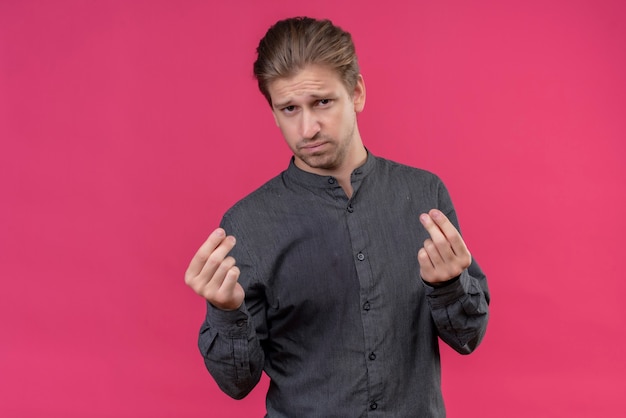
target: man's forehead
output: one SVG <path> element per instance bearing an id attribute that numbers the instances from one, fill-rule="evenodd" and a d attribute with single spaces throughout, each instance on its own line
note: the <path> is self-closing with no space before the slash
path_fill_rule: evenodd
<path id="1" fill-rule="evenodd" d="M 295 97 L 310 96 L 317 96 L 328 91 L 328 84 L 321 80 L 301 80 L 293 82 L 275 82 L 273 90 L 270 86 L 271 95 L 277 100 Z"/>
<path id="2" fill-rule="evenodd" d="M 267 85 L 273 102 L 280 103 L 300 97 L 304 97 L 308 96 L 315 97 L 320 97 L 328 94 L 341 86 L 341 81 L 337 72 L 326 67 L 314 66 L 308 66 L 291 76 L 278 78 L 272 81 Z"/>

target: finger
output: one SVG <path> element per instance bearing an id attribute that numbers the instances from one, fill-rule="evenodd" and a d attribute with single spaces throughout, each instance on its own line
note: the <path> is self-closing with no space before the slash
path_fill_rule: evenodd
<path id="1" fill-rule="evenodd" d="M 195 277 L 200 273 L 206 262 L 209 256 L 222 241 L 226 236 L 225 232 L 222 228 L 218 228 L 212 232 L 207 239 L 201 246 L 192 259 L 186 273 L 186 276 Z"/>
<path id="2" fill-rule="evenodd" d="M 444 264 L 445 264 L 445 261 L 432 239 L 427 239 L 424 243 L 423 248 L 427 254 L 431 263 L 435 269 Z"/>
<path id="3" fill-rule="evenodd" d="M 455 264 L 462 269 L 467 268 L 471 264 L 472 258 L 470 253 L 465 243 L 458 230 L 441 211 L 434 209 L 429 212 L 434 222 L 436 222 L 440 229 L 445 235 L 453 252 L 455 260 Z"/>
<path id="4" fill-rule="evenodd" d="M 227 293 L 231 295 L 234 293 L 233 291 L 238 288 L 238 280 L 240 275 L 240 271 L 237 266 L 233 265 L 232 267 L 228 269 L 224 280 L 222 285 L 222 289 Z"/>
<path id="5" fill-rule="evenodd" d="M 434 266 L 427 252 L 423 247 L 418 252 L 417 256 L 420 267 L 420 274 L 421 278 L 427 281 L 431 281 L 433 276 L 434 276 L 435 270 Z"/>
<path id="6" fill-rule="evenodd" d="M 228 254 L 234 247 L 236 243 L 235 237 L 231 236 L 226 236 L 219 244 L 209 255 L 203 267 L 198 276 L 203 276 L 209 279 L 215 274 L 217 270 L 224 261 Z"/>
<path id="7" fill-rule="evenodd" d="M 466 246 L 458 230 L 440 210 L 432 209 L 429 213 L 430 217 L 437 226 L 448 242 L 449 242 L 453 252 L 457 255 L 467 252 Z"/>
<path id="8" fill-rule="evenodd" d="M 421 248 L 418 252 L 418 261 L 420 265 L 420 267 L 427 268 L 434 268 L 434 265 L 427 252 L 425 248 Z"/>
<path id="9" fill-rule="evenodd" d="M 222 284 L 212 300 L 212 303 L 217 307 L 224 310 L 231 310 L 238 309 L 243 302 L 245 296 L 243 288 L 238 282 L 240 271 L 237 266 L 232 266 L 227 272 Z"/>
<path id="10" fill-rule="evenodd" d="M 450 242 L 439 226 L 429 214 L 423 214 L 419 216 L 421 222 L 430 235 L 432 241 L 436 247 L 439 254 L 442 259 L 448 261 L 453 259 L 455 255 Z"/>
<path id="11" fill-rule="evenodd" d="M 429 214 L 423 213 L 420 216 L 420 221 L 431 237 L 439 236 L 444 237 L 443 233 L 437 224 L 434 220 Z"/>
<path id="12" fill-rule="evenodd" d="M 235 266 L 236 262 L 234 258 L 229 256 L 223 259 L 222 261 L 216 269 L 214 273 L 210 275 L 204 274 L 199 275 L 203 281 L 202 285 L 205 289 L 203 292 L 207 294 L 211 294 L 219 292 L 230 270 Z"/>

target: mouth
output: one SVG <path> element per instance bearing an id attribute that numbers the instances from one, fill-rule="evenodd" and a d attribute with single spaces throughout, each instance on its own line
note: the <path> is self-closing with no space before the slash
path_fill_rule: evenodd
<path id="1" fill-rule="evenodd" d="M 328 142 L 318 142 L 314 143 L 308 144 L 300 146 L 300 150 L 307 152 L 313 153 L 318 151 L 322 149 L 327 143 Z"/>

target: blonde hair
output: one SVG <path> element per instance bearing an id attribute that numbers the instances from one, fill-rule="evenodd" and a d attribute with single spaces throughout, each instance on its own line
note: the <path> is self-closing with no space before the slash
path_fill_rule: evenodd
<path id="1" fill-rule="evenodd" d="M 356 85 L 360 71 L 353 41 L 349 33 L 336 26 L 329 20 L 318 20 L 306 17 L 296 17 L 279 21 L 272 26 L 261 40 L 257 48 L 257 59 L 254 64 L 254 75 L 258 82 L 259 89 L 271 106 L 272 104 L 267 85 L 275 79 L 293 76 L 307 65 L 323 65 L 337 71 L 348 92 L 352 93 Z"/>

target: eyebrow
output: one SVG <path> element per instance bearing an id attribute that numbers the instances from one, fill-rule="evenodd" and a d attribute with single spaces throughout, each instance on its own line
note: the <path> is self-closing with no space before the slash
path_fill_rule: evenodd
<path id="1" fill-rule="evenodd" d="M 292 105 L 293 98 L 289 98 L 289 99 L 283 102 L 275 102 L 273 103 L 273 107 L 278 108 L 288 107 L 288 106 Z M 313 94 L 306 96 L 315 100 L 327 99 L 331 98 L 332 94 L 329 93 L 325 94 Z"/>

